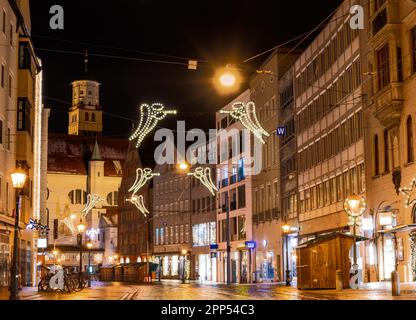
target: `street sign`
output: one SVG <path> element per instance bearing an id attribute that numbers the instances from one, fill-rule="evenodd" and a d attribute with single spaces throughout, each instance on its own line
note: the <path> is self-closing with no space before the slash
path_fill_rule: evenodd
<path id="1" fill-rule="evenodd" d="M 286 127 L 278 127 L 276 131 L 277 131 L 277 135 L 280 136 L 285 136 L 286 134 Z"/>
<path id="2" fill-rule="evenodd" d="M 210 247 L 211 250 L 218 250 L 219 246 L 218 244 L 211 244 Z"/>
<path id="3" fill-rule="evenodd" d="M 247 241 L 245 244 L 248 249 L 252 249 L 256 248 L 256 243 L 253 241 Z"/>

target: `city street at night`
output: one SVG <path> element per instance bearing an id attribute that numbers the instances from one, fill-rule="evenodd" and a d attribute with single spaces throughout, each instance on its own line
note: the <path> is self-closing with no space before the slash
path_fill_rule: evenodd
<path id="1" fill-rule="evenodd" d="M 24 288 L 20 295 L 22 300 L 207 300 L 211 301 L 236 300 L 416 300 L 416 285 L 412 284 L 401 284 L 402 293 L 400 297 L 392 297 L 391 292 L 391 287 L 389 283 L 368 284 L 357 290 L 344 290 L 340 292 L 335 290 L 310 290 L 300 291 L 293 287 L 287 287 L 283 285 L 267 284 L 233 285 L 228 288 L 223 284 L 185 284 L 175 281 L 163 281 L 160 283 L 155 283 L 151 285 L 143 285 L 119 283 L 104 283 L 94 282 L 92 288 L 88 288 L 81 292 L 69 294 L 63 293 L 38 293 L 36 288 Z M 0 291 L 0 300 L 8 299 L 7 291 Z"/>

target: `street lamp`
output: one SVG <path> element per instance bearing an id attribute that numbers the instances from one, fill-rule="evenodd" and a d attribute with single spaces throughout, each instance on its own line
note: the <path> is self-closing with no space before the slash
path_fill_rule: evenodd
<path id="1" fill-rule="evenodd" d="M 185 276 L 186 260 L 187 250 L 183 249 L 185 250 L 182 250 L 183 259 L 182 262 L 183 260 L 182 276 L 182 283 L 185 283 Z"/>
<path id="2" fill-rule="evenodd" d="M 83 270 L 82 255 L 83 254 L 82 249 L 83 232 L 84 233 L 86 227 L 84 223 L 83 225 L 82 218 L 77 226 L 78 232 L 77 238 L 80 249 L 80 254 L 79 273 L 79 286 L 81 289 L 82 285 L 82 274 Z"/>
<path id="3" fill-rule="evenodd" d="M 353 235 L 354 239 L 353 254 L 353 264 L 351 273 L 353 276 L 358 274 L 357 255 L 357 240 L 356 227 L 362 225 L 360 220 L 366 209 L 366 202 L 363 196 L 355 195 L 351 195 L 345 200 L 344 205 L 344 211 L 348 214 L 349 218 L 349 226 L 353 226 Z M 358 289 L 358 282 L 355 283 L 355 288 L 351 289 Z"/>
<path id="4" fill-rule="evenodd" d="M 232 93 L 238 90 L 242 82 L 242 78 L 240 74 L 237 69 L 228 64 L 227 66 L 218 69 L 215 73 L 213 81 L 216 88 L 219 92 L 225 94 Z"/>
<path id="5" fill-rule="evenodd" d="M 21 206 L 22 190 L 25 184 L 26 178 L 27 176 L 25 171 L 21 168 L 17 168 L 11 175 L 12 184 L 15 191 L 15 198 L 16 202 L 15 217 L 14 240 L 13 255 L 13 263 L 11 273 L 11 281 L 10 300 L 19 300 L 18 289 L 18 267 L 19 245 L 19 218 Z"/>
<path id="6" fill-rule="evenodd" d="M 289 234 L 291 230 L 291 227 L 288 225 L 286 224 L 282 226 L 282 230 L 285 238 L 285 242 L 286 260 L 286 277 L 285 275 L 286 286 L 291 286 L 291 272 L 289 268 L 289 254 L 288 250 Z"/>
<path id="7" fill-rule="evenodd" d="M 88 287 L 91 287 L 91 250 L 93 246 L 92 242 L 90 240 L 87 244 L 87 247 L 89 251 L 88 258 Z"/>
<path id="8" fill-rule="evenodd" d="M 58 251 L 57 250 L 53 250 L 54 261 L 54 265 L 56 265 L 56 258 L 58 254 Z"/>

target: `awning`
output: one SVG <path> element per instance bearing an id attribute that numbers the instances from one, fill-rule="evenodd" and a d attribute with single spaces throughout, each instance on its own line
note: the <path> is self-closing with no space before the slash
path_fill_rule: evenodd
<path id="1" fill-rule="evenodd" d="M 416 231 L 416 224 L 411 224 L 409 225 L 402 225 L 391 229 L 378 231 L 378 233 L 383 234 L 397 233 L 406 232 L 411 232 Z"/>

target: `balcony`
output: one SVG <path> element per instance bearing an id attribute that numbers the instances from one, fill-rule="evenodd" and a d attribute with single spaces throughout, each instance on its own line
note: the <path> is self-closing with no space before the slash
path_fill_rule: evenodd
<path id="1" fill-rule="evenodd" d="M 228 178 L 224 179 L 221 181 L 221 187 L 223 188 L 228 186 L 229 185 L 228 182 Z"/>
<path id="2" fill-rule="evenodd" d="M 234 175 L 230 177 L 230 185 L 236 184 L 237 182 L 237 175 Z"/>
<path id="3" fill-rule="evenodd" d="M 400 118 L 403 106 L 403 96 L 402 83 L 391 83 L 385 87 L 375 94 L 373 98 L 375 106 L 375 115 L 380 121 L 384 127 L 388 127 L 397 126 L 400 124 Z"/>

